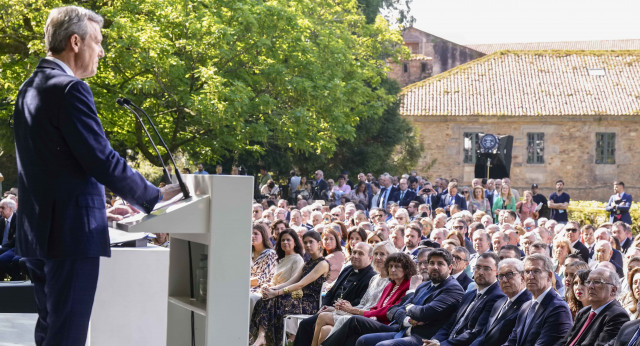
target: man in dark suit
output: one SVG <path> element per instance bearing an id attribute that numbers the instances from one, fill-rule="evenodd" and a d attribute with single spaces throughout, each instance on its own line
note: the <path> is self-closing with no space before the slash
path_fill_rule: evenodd
<path id="1" fill-rule="evenodd" d="M 632 223 L 631 217 L 629 212 L 632 202 L 632 196 L 624 191 L 624 183 L 621 181 L 615 181 L 614 184 L 614 194 L 611 196 L 605 209 L 610 213 L 610 218 L 609 222 L 614 223 L 617 221 L 621 221 L 631 225 Z"/>
<path id="2" fill-rule="evenodd" d="M 640 319 L 635 319 L 637 320 L 632 320 L 623 324 L 618 333 L 615 339 L 611 340 L 606 346 L 636 346 L 640 345 Z"/>
<path id="3" fill-rule="evenodd" d="M 392 184 L 392 178 L 387 172 L 379 177 L 379 182 L 381 186 L 380 196 L 379 201 L 377 206 L 386 211 L 387 211 L 387 206 L 390 201 L 392 201 L 395 194 L 398 189 Z"/>
<path id="4" fill-rule="evenodd" d="M 450 182 L 447 189 L 448 193 L 441 196 L 440 199 L 439 207 L 443 208 L 446 212 L 449 217 L 451 208 L 454 204 L 457 205 L 459 210 L 467 210 L 467 205 L 466 201 L 463 196 L 462 196 L 457 193 L 458 189 L 458 184 L 455 182 Z"/>
<path id="5" fill-rule="evenodd" d="M 569 240 L 572 244 L 573 249 L 577 251 L 582 258 L 585 263 L 589 263 L 589 249 L 585 245 L 580 242 L 580 225 L 575 221 L 568 221 L 564 228 L 565 234 L 567 234 Z"/>
<path id="6" fill-rule="evenodd" d="M 437 208 L 439 204 L 439 200 L 437 192 L 432 187 L 431 183 L 427 182 L 417 194 L 417 198 L 420 202 L 429 206 L 430 214 Z"/>
<path id="7" fill-rule="evenodd" d="M 23 279 L 20 270 L 19 264 L 20 256 L 16 256 L 14 251 L 15 243 L 16 226 L 17 220 L 17 215 L 15 211 L 17 206 L 14 200 L 7 198 L 0 202 L 0 280 L 4 279 L 5 275 L 9 275 L 12 280 L 16 280 Z"/>
<path id="8" fill-rule="evenodd" d="M 474 281 L 465 273 L 465 269 L 469 263 L 470 257 L 469 251 L 465 247 L 459 246 L 453 250 L 452 254 L 453 262 L 451 275 L 456 279 L 463 289 L 466 291 L 469 284 Z"/>
<path id="9" fill-rule="evenodd" d="M 389 326 L 361 316 L 353 316 L 337 331 L 323 342 L 323 346 L 352 346 L 358 341 L 358 345 L 377 345 L 382 346 L 396 342 L 406 345 L 422 345 L 421 339 L 431 338 L 446 321 L 441 317 L 453 314 L 457 310 L 464 292 L 458 283 L 450 275 L 452 260 L 451 255 L 446 249 L 435 249 L 427 254 L 428 250 L 421 251 L 418 256 L 418 265 L 423 278 L 427 275 L 430 280 L 419 285 L 413 294 L 408 294 L 401 302 L 388 310 L 387 315 L 392 322 Z M 409 327 L 411 335 L 406 337 Z"/>
<path id="10" fill-rule="evenodd" d="M 179 193 L 179 187 L 172 185 L 160 190 L 148 182 L 111 148 L 98 117 L 91 90 L 81 79 L 95 75 L 99 59 L 103 56 L 101 28 L 103 23 L 102 17 L 88 10 L 73 6 L 52 9 L 44 31 L 48 56 L 40 61 L 33 74 L 21 87 L 15 103 L 14 126 L 20 198 L 16 238 L 16 254 L 26 259 L 30 277 L 33 283 L 39 317 L 36 327 L 35 337 L 37 345 L 84 345 L 98 278 L 99 256 L 111 256 L 105 206 L 104 185 L 140 210 L 149 213 L 159 200 L 168 199 Z"/>
<path id="11" fill-rule="evenodd" d="M 423 344 L 426 346 L 436 346 L 439 344 L 444 346 L 463 345 L 468 345 L 480 336 L 481 332 L 487 325 L 491 311 L 496 302 L 505 296 L 502 292 L 496 278 L 497 266 L 499 259 L 496 253 L 490 252 L 485 252 L 478 258 L 475 269 L 474 278 L 477 288 L 467 292 L 463 298 L 457 313 L 450 318 L 448 323 L 441 328 L 432 340 L 428 340 Z"/>
<path id="12" fill-rule="evenodd" d="M 611 237 L 612 237 L 611 233 L 608 229 L 604 228 L 598 228 L 594 233 L 595 240 L 594 244 L 590 250 L 590 259 L 595 259 L 595 245 L 601 240 L 611 243 Z M 623 268 L 623 258 L 621 252 L 613 248 L 612 250 L 609 261 L 614 264 L 618 268 Z"/>
<path id="13" fill-rule="evenodd" d="M 526 287 L 532 295 L 533 299 L 523 304 L 516 321 L 515 327 L 511 332 L 507 341 L 504 345 L 524 346 L 537 345 L 554 345 L 563 339 L 572 326 L 572 317 L 568 305 L 552 288 L 553 264 L 550 258 L 542 254 L 532 254 L 524 259 L 524 268 Z"/>
<path id="14" fill-rule="evenodd" d="M 593 346 L 604 345 L 617 336 L 619 331 L 623 324 L 629 321 L 629 316 L 625 310 L 616 299 L 616 297 L 619 287 L 619 281 L 616 273 L 604 268 L 597 268 L 590 272 L 589 276 L 586 282 L 588 296 L 588 300 L 591 305 L 584 308 L 576 315 L 575 323 L 561 343 L 568 346 L 586 345 Z"/>
<path id="15" fill-rule="evenodd" d="M 317 200 L 326 199 L 327 193 L 329 188 L 327 183 L 324 179 L 324 174 L 322 170 L 317 170 L 314 174 L 315 178 L 313 182 L 312 191 L 312 199 Z"/>
<path id="16" fill-rule="evenodd" d="M 507 258 L 500 261 L 498 268 L 498 281 L 503 292 L 507 295 L 495 303 L 490 314 L 489 320 L 486 326 L 477 339 L 471 344 L 472 346 L 491 345 L 501 345 L 506 342 L 515 325 L 518 314 L 523 304 L 531 299 L 531 293 L 525 289 L 524 274 L 524 265 L 519 259 L 511 258 Z"/>
<path id="17" fill-rule="evenodd" d="M 634 240 L 630 224 L 623 221 L 617 221 L 613 223 L 611 231 L 612 232 L 612 236 L 616 238 L 619 242 L 621 247 L 621 252 L 626 254 L 628 249 L 632 244 Z"/>
<path id="18" fill-rule="evenodd" d="M 415 200 L 416 193 L 408 188 L 408 184 L 407 179 L 402 178 L 399 182 L 399 188 L 393 195 L 390 200 L 396 201 L 401 207 L 407 207 L 411 201 Z"/>
<path id="19" fill-rule="evenodd" d="M 356 306 L 360 304 L 360 300 L 368 289 L 371 278 L 376 274 L 371 265 L 373 257 L 373 247 L 365 242 L 361 242 L 356 244 L 352 250 L 351 259 L 351 265 L 344 268 L 340 273 L 333 286 L 323 298 L 323 306 L 319 312 L 329 311 L 334 311 L 333 306 L 338 299 L 349 301 L 352 306 Z M 311 345 L 313 339 L 318 313 L 301 321 L 294 342 L 294 346 Z"/>

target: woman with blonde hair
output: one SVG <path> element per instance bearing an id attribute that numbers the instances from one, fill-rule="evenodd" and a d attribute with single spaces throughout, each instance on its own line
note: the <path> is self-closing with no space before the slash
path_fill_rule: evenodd
<path id="1" fill-rule="evenodd" d="M 565 238 L 557 237 L 553 243 L 553 256 L 552 260 L 554 264 L 555 269 L 555 273 L 559 275 L 562 279 L 564 277 L 565 265 L 565 261 L 568 255 L 575 252 L 569 240 Z"/>
<path id="2" fill-rule="evenodd" d="M 522 220 L 526 220 L 527 218 L 531 218 L 535 220 L 538 219 L 539 215 L 536 211 L 537 205 L 533 200 L 532 197 L 533 196 L 531 191 L 526 190 L 523 194 L 525 200 L 517 202 L 516 207 L 516 211 L 521 221 Z"/>
<path id="3" fill-rule="evenodd" d="M 516 201 L 512 193 L 511 189 L 508 184 L 503 184 L 501 188 L 500 194 L 494 202 L 492 211 L 494 215 L 494 222 L 497 224 L 499 220 L 499 215 L 502 210 L 510 209 L 511 210 L 516 211 Z"/>
<path id="4" fill-rule="evenodd" d="M 473 188 L 472 193 L 468 202 L 468 209 L 472 214 L 479 211 L 486 213 L 491 213 L 491 206 L 487 198 L 485 198 L 484 190 L 481 186 L 477 186 Z"/>

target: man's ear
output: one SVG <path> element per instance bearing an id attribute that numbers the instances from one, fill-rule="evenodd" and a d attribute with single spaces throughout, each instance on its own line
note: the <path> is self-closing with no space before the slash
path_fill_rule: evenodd
<path id="1" fill-rule="evenodd" d="M 72 49 L 74 53 L 78 53 L 79 52 L 79 48 L 81 43 L 81 39 L 80 38 L 77 34 L 73 34 L 70 38 L 70 44 Z"/>

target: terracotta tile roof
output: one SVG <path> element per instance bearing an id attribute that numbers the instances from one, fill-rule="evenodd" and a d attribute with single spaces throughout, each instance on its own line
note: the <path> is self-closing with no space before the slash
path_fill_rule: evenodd
<path id="1" fill-rule="evenodd" d="M 590 41 L 574 41 L 552 42 L 517 43 L 482 44 L 471 44 L 465 46 L 486 54 L 490 54 L 504 50 L 640 50 L 640 39 L 628 39 L 626 40 L 612 40 Z"/>
<path id="2" fill-rule="evenodd" d="M 505 51 L 486 56 L 455 68 L 444 73 L 405 87 L 401 93 L 401 114 L 408 116 L 435 116 L 444 115 L 455 116 L 478 115 L 530 116 L 587 115 L 640 115 L 640 51 L 599 52 L 551 51 L 538 52 L 526 51 Z"/>

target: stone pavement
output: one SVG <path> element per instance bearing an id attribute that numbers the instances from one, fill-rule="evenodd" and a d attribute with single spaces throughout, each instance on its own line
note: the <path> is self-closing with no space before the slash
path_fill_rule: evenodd
<path id="1" fill-rule="evenodd" d="M 34 340 L 34 329 L 37 318 L 37 314 L 18 314 L 0 313 L 0 346 L 31 346 L 35 345 Z"/>

